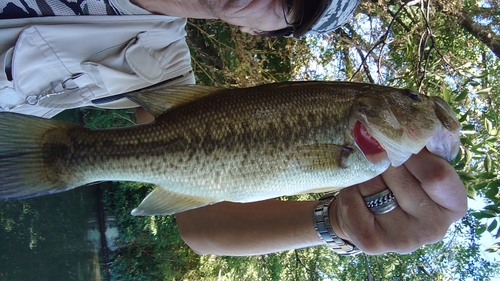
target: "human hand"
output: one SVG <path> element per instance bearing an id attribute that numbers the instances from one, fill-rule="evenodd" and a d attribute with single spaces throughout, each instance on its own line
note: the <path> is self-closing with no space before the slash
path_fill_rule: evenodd
<path id="1" fill-rule="evenodd" d="M 341 190 L 330 209 L 330 216 L 333 229 L 339 237 L 350 241 L 364 252 L 368 254 L 379 254 L 389 252 L 406 253 L 411 252 L 426 244 L 438 242 L 443 238 L 450 225 L 464 216 L 467 209 L 467 198 L 465 188 L 454 168 L 445 161 L 424 149 L 418 154 L 411 157 L 405 164 L 398 167 L 391 167 L 381 175 L 369 181 Z M 365 206 L 363 198 L 385 190 L 388 186 L 397 199 L 399 206 L 388 213 L 380 215 L 375 215 Z"/>

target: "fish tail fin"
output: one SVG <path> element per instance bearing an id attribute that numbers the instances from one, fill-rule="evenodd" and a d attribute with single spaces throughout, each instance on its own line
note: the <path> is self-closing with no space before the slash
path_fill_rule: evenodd
<path id="1" fill-rule="evenodd" d="M 55 132 L 63 130 L 69 126 L 75 126 L 60 121 L 52 120 L 12 113 L 0 113 L 0 200 L 22 199 L 42 195 L 60 192 L 71 188 L 55 173 L 48 170 L 47 159 L 44 159 L 44 144 L 48 138 Z"/>

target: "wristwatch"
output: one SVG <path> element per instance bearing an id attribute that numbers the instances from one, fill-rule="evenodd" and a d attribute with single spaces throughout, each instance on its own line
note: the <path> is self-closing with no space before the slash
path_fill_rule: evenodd
<path id="1" fill-rule="evenodd" d="M 353 256 L 363 252 L 354 245 L 347 241 L 337 236 L 333 230 L 330 222 L 329 215 L 329 208 L 332 202 L 336 199 L 335 194 L 331 193 L 320 198 L 319 202 L 316 206 L 314 210 L 313 223 L 314 221 L 314 227 L 318 235 L 327 245 L 334 252 L 343 256 Z"/>

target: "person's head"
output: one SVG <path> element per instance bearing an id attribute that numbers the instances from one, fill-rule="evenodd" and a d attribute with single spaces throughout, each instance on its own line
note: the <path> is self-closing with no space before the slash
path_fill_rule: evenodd
<path id="1" fill-rule="evenodd" d="M 252 34 L 268 36 L 285 36 L 292 35 L 296 38 L 306 34 L 314 34 L 325 33 L 336 29 L 346 22 L 353 13 L 360 0 L 247 0 L 203 0 L 212 13 L 218 18 L 231 24 L 238 25 L 242 31 Z"/>
<path id="2" fill-rule="evenodd" d="M 317 34 L 332 31 L 344 24 L 353 13 L 360 0 L 233 0 L 185 0 L 181 1 L 165 0 L 129 0 L 133 3 L 153 13 L 180 17 L 206 19 L 212 19 L 217 18 L 231 24 L 239 26 L 242 31 L 252 34 L 271 36 L 290 36 L 299 37 L 306 34 Z"/>

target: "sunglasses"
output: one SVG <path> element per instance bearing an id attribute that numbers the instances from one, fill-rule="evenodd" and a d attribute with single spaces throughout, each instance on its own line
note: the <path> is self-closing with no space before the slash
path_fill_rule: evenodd
<path id="1" fill-rule="evenodd" d="M 282 5 L 283 13 L 285 20 L 286 24 L 295 28 L 301 24 L 303 20 L 304 14 L 304 0 L 282 0 Z"/>

